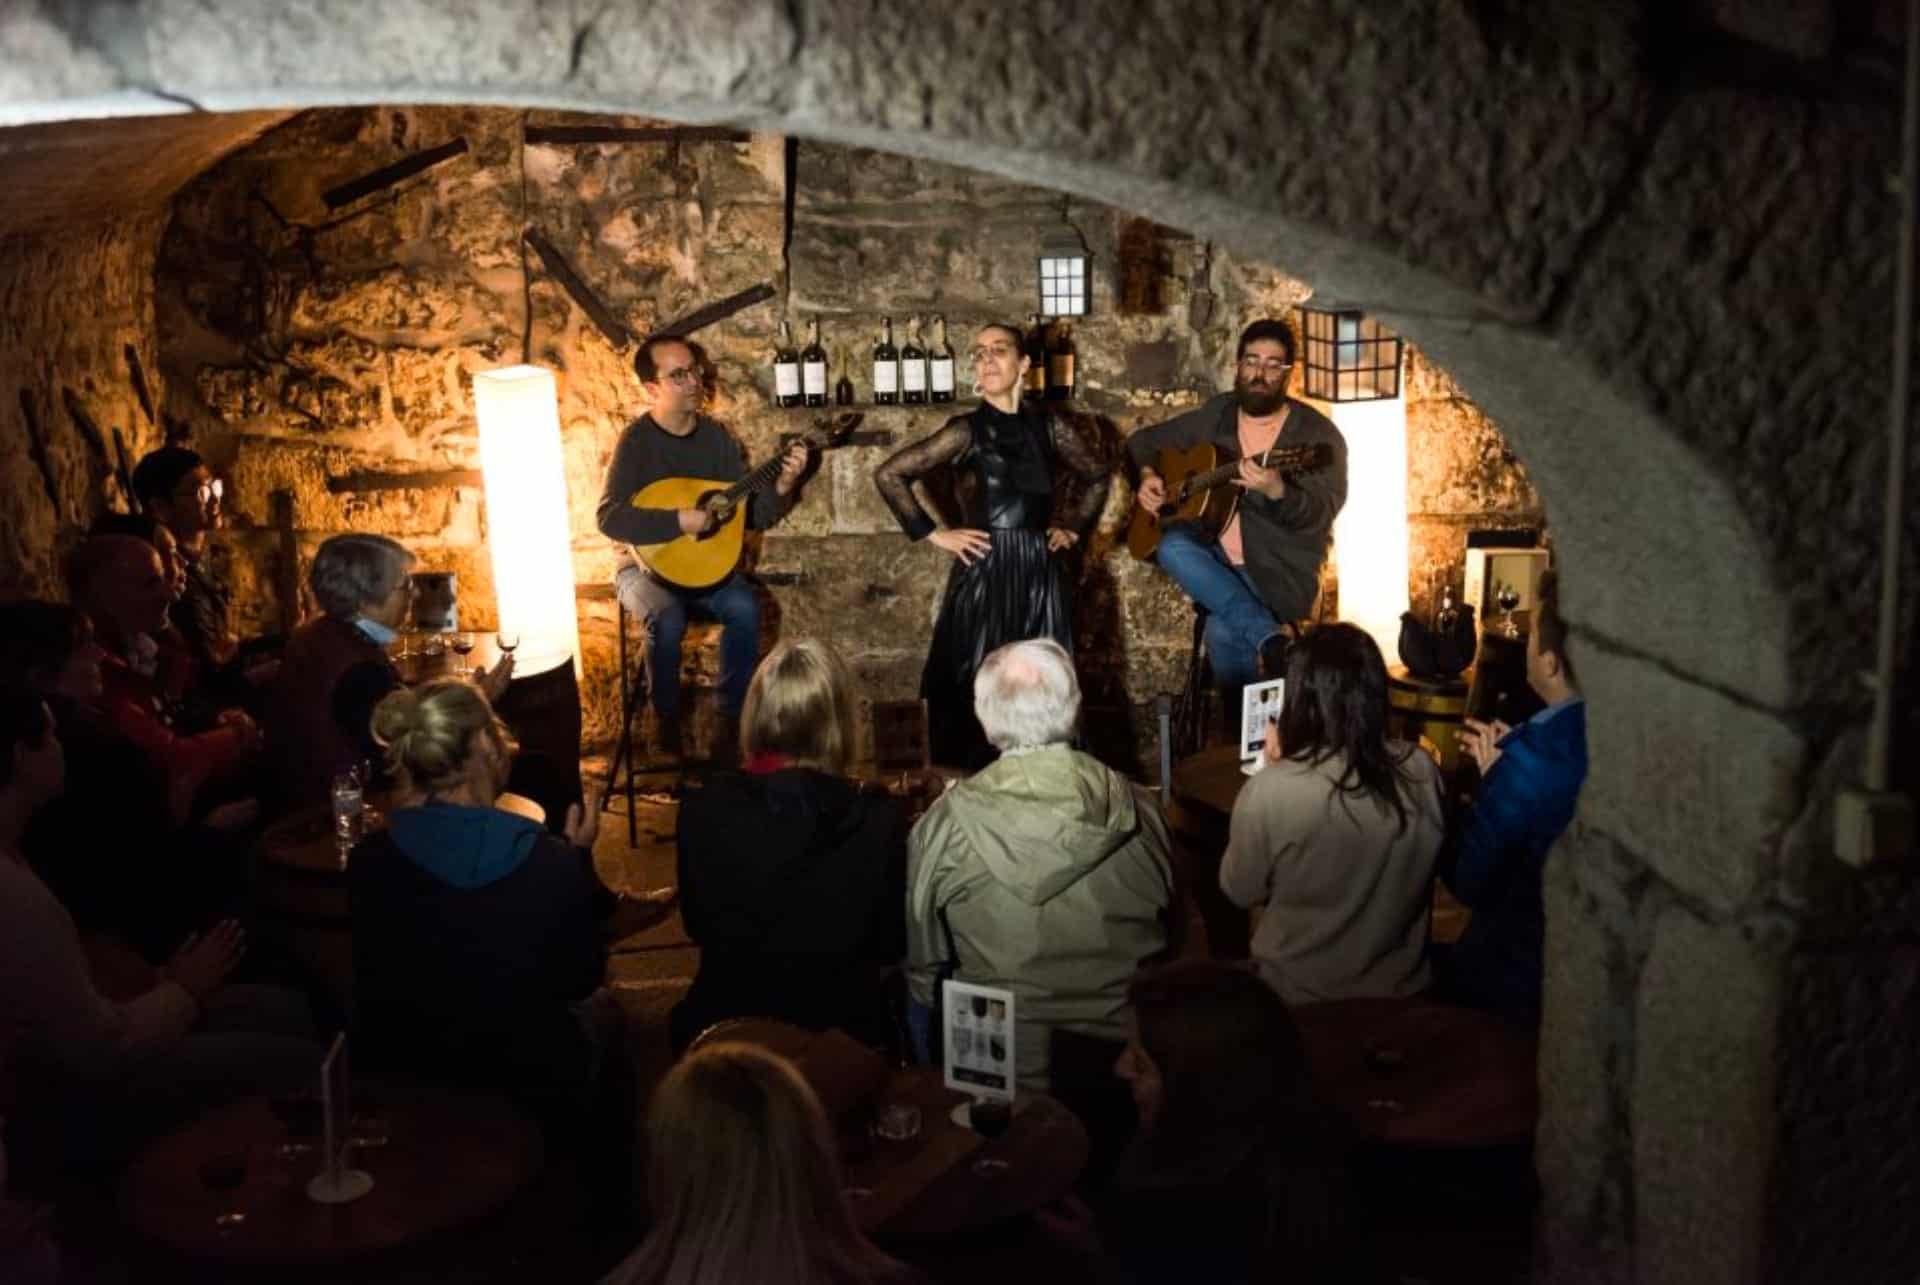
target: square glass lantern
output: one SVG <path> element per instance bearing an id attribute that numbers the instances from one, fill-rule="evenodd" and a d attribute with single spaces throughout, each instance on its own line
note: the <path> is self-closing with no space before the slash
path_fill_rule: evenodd
<path id="1" fill-rule="evenodd" d="M 1308 303 L 1299 305 L 1303 342 L 1304 392 L 1309 398 L 1336 403 L 1392 399 L 1401 394 L 1402 340 L 1358 309 Z"/>
<path id="2" fill-rule="evenodd" d="M 1077 234 L 1063 229 L 1044 238 L 1041 244 L 1038 262 L 1041 315 L 1048 317 L 1081 316 L 1087 314 L 1090 291 L 1090 254 Z"/>

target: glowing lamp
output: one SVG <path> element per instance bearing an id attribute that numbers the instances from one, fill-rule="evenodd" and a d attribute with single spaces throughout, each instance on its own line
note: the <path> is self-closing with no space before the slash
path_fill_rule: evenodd
<path id="1" fill-rule="evenodd" d="M 517 674 L 535 675 L 578 660 L 580 652 L 568 505 L 554 375 L 531 364 L 478 373 L 473 379 L 486 503 L 488 533 L 500 632 L 521 637 L 515 656 Z"/>
<path id="2" fill-rule="evenodd" d="M 1340 617 L 1357 625 L 1373 636 L 1389 666 L 1396 661 L 1401 614 L 1408 609 L 1409 564 L 1407 499 L 1407 437 L 1404 399 L 1398 398 L 1331 405 L 1330 416 L 1348 443 L 1348 495 L 1333 525 Z"/>
<path id="3" fill-rule="evenodd" d="M 1041 242 L 1037 264 L 1040 295 L 1040 314 L 1045 317 L 1073 317 L 1086 315 L 1091 291 L 1089 251 L 1078 233 L 1069 226 L 1047 235 Z"/>
<path id="4" fill-rule="evenodd" d="M 1398 398 L 1401 391 L 1402 340 L 1357 309 L 1308 302 L 1299 306 L 1303 344 L 1304 391 L 1308 397 L 1327 402 L 1341 403 Z"/>

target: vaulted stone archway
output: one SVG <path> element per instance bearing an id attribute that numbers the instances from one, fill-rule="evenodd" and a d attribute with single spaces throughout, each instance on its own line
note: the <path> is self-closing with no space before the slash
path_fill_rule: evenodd
<path id="1" fill-rule="evenodd" d="M 398 102 L 501 103 L 720 121 L 931 158 L 1106 200 L 1302 272 L 1320 292 L 1357 302 L 1415 340 L 1497 420 L 1550 504 L 1592 711 L 1593 779 L 1550 876 L 1549 1008 L 1542 1057 L 1546 1261 L 1555 1279 L 1628 1272 L 1643 1280 L 1823 1279 L 1828 1248 L 1797 1228 L 1843 1206 L 1858 1232 L 1850 1254 L 1911 1275 L 1920 1251 L 1900 1209 L 1920 1191 L 1920 1161 L 1836 1154 L 1816 1140 L 1818 1121 L 1848 1113 L 1896 1127 L 1917 1056 L 1885 1034 L 1914 1019 L 1899 926 L 1915 902 L 1912 878 L 1843 874 L 1826 855 L 1825 800 L 1840 770 L 1870 632 L 1894 207 L 1882 180 L 1893 161 L 1898 88 L 1884 40 L 1811 6 L 1765 6 L 1767 20 L 1688 21 L 1572 4 L 1438 3 L 1407 15 L 1351 3 L 952 4 L 938 10 L 846 0 L 722 0 L 706 5 L 133 0 L 70 2 L 0 19 L 0 122 Z"/>

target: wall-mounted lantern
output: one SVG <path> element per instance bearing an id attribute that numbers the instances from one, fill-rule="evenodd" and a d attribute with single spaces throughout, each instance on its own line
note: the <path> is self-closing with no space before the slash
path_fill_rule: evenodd
<path id="1" fill-rule="evenodd" d="M 1040 313 L 1044 317 L 1075 317 L 1087 314 L 1091 287 L 1089 250 L 1079 233 L 1068 223 L 1058 230 L 1047 234 L 1041 241 L 1038 260 Z"/>
<path id="2" fill-rule="evenodd" d="M 1303 344 L 1304 392 L 1308 398 L 1337 403 L 1391 399 L 1400 395 L 1401 385 L 1402 340 L 1358 309 L 1328 304 L 1304 303 L 1299 306 Z"/>

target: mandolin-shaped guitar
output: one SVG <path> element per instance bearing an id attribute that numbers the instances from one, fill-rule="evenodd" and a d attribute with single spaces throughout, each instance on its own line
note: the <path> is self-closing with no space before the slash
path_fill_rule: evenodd
<path id="1" fill-rule="evenodd" d="M 1213 536 L 1225 527 L 1239 503 L 1240 491 L 1229 484 L 1238 474 L 1239 458 L 1226 458 L 1214 445 L 1204 443 L 1184 450 L 1168 449 L 1159 452 L 1154 466 L 1164 483 L 1166 496 L 1157 511 L 1151 513 L 1135 504 L 1127 535 L 1129 551 L 1140 561 L 1153 557 L 1165 524 L 1196 520 Z M 1289 476 L 1327 466 L 1332 454 L 1325 442 L 1308 445 L 1273 449 L 1264 454 L 1264 465 Z"/>
<path id="2" fill-rule="evenodd" d="M 787 447 L 798 441 L 820 452 L 842 444 L 864 417 L 860 413 L 846 412 L 816 423 L 793 438 L 775 454 L 735 482 L 677 477 L 657 480 L 634 494 L 632 507 L 654 509 L 703 508 L 716 519 L 709 531 L 699 535 L 684 534 L 664 543 L 630 546 L 631 551 L 661 581 L 684 589 L 702 589 L 718 583 L 734 570 L 742 554 L 746 521 L 746 505 L 741 501 L 777 481 Z"/>

